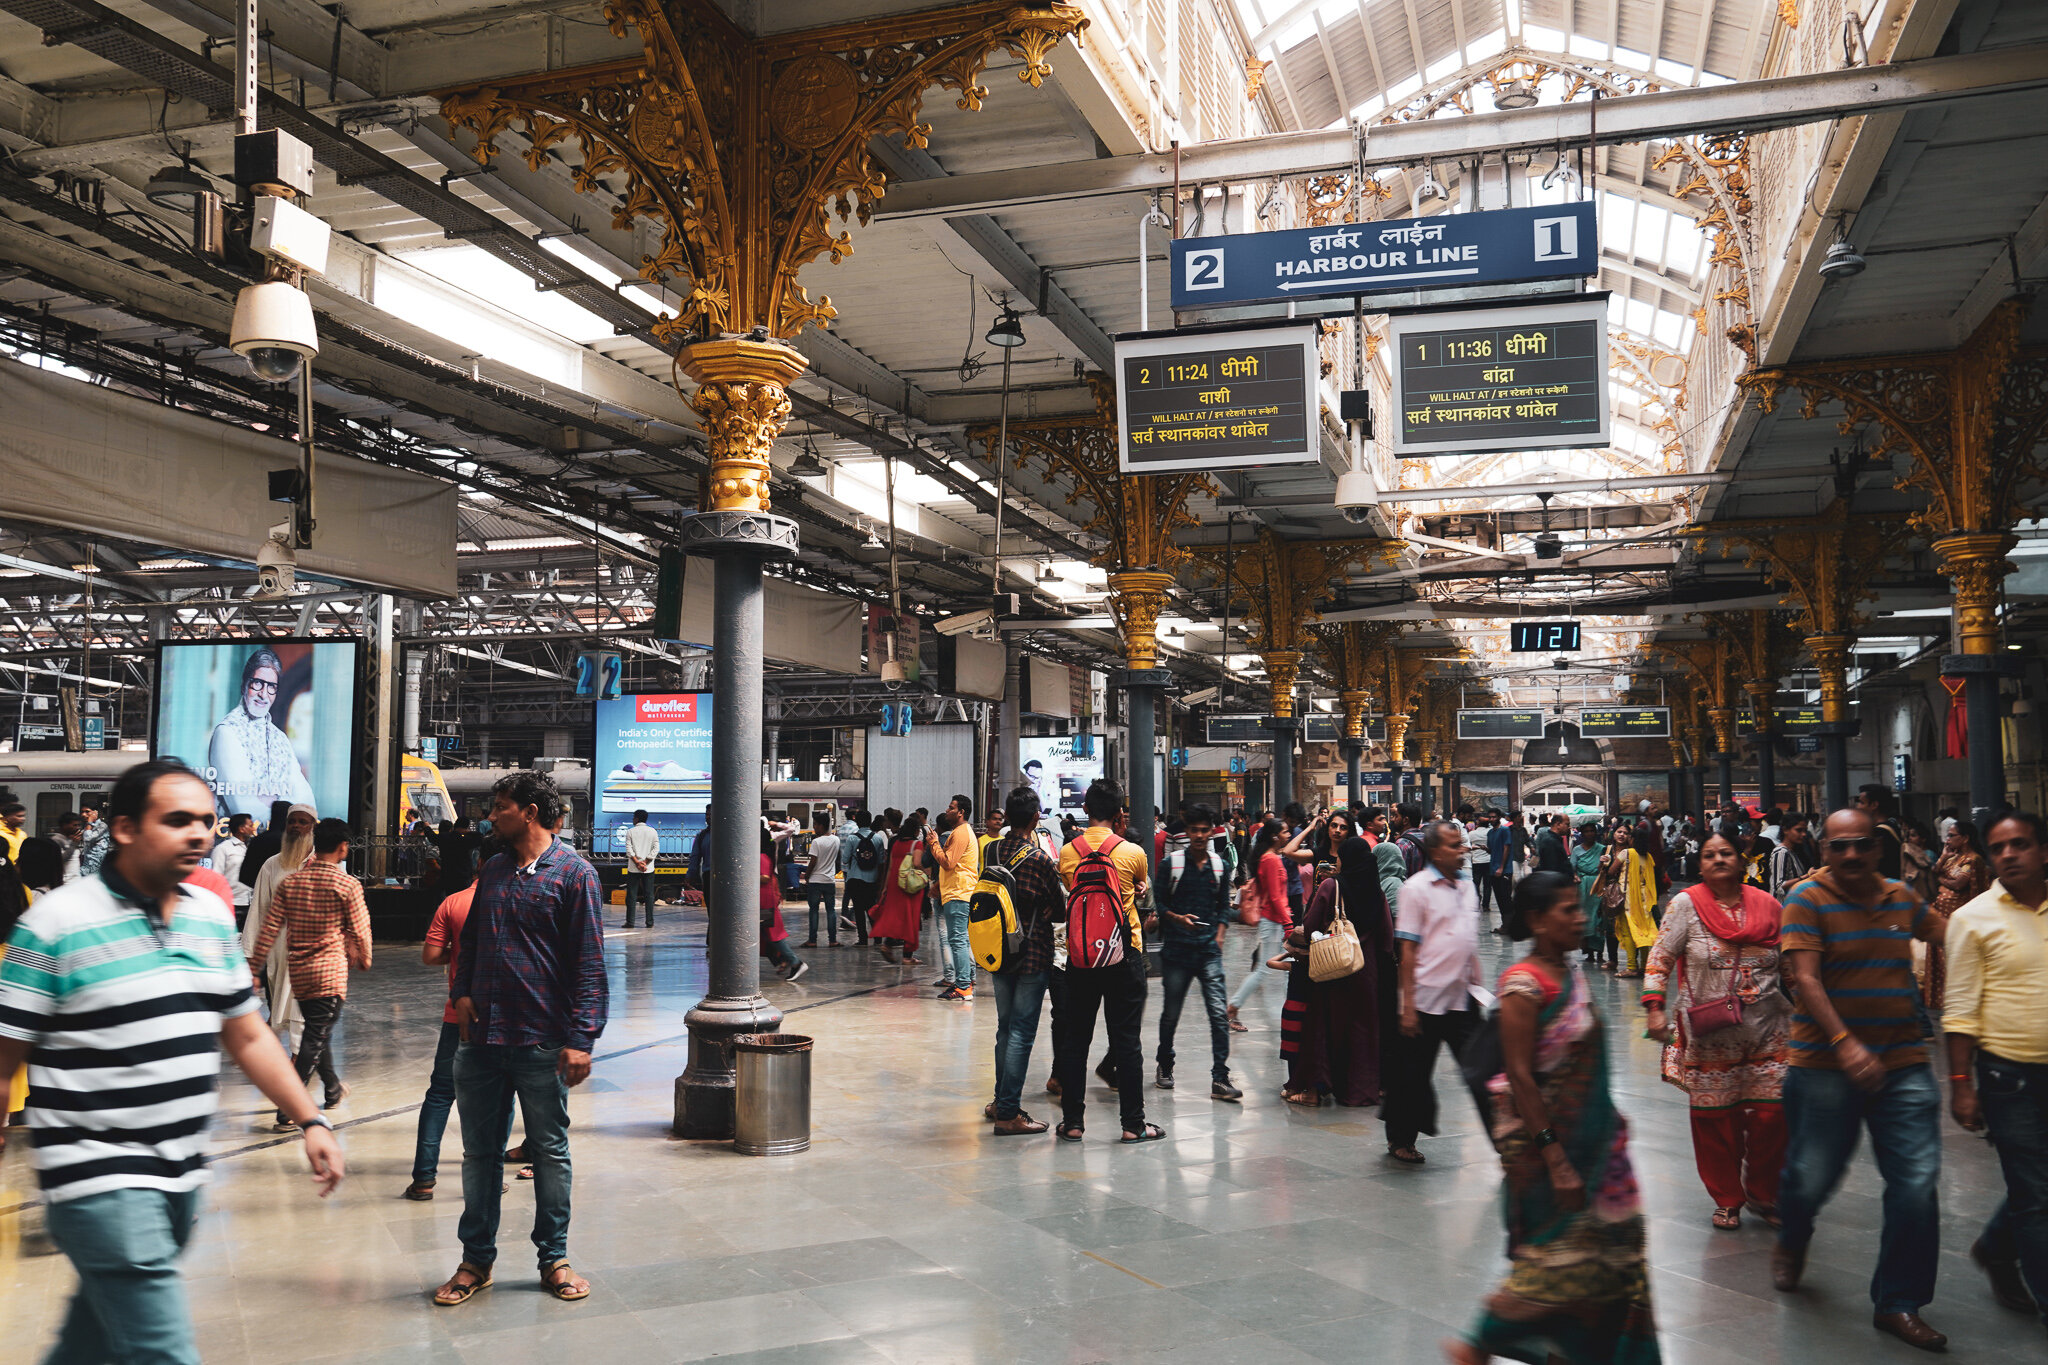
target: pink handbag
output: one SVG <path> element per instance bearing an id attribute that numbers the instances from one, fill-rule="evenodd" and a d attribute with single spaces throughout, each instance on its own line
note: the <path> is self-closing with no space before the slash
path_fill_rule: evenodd
<path id="1" fill-rule="evenodd" d="M 1739 969 L 1744 946 L 1739 944 L 1735 962 L 1731 968 L 1731 990 L 1722 996 L 1690 1005 L 1685 1010 L 1687 1030 L 1695 1037 L 1703 1037 L 1743 1023 L 1742 1004 L 1733 987 L 1735 980 L 1734 972 Z M 1684 964 L 1681 959 L 1680 970 L 1683 975 Z"/>

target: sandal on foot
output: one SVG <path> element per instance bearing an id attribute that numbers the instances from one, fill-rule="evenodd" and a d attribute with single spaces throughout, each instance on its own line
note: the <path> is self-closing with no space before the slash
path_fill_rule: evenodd
<path id="1" fill-rule="evenodd" d="M 530 1165 L 522 1165 L 515 1178 L 520 1181 L 531 1181 L 535 1179 L 534 1167 Z"/>
<path id="2" fill-rule="evenodd" d="M 1078 1142 L 1083 1140 L 1084 1127 L 1080 1124 L 1071 1124 L 1063 1119 L 1057 1126 L 1056 1135 L 1061 1141 Z"/>
<path id="3" fill-rule="evenodd" d="M 1426 1158 L 1418 1151 L 1412 1147 L 1390 1148 L 1387 1154 L 1393 1159 L 1404 1164 L 1415 1165 L 1425 1164 Z"/>
<path id="4" fill-rule="evenodd" d="M 479 1267 L 465 1261 L 459 1264 L 456 1272 L 432 1295 L 432 1302 L 437 1306 L 457 1306 L 466 1302 L 480 1290 L 491 1286 L 494 1282 L 489 1269 Z M 470 1276 L 469 1283 L 462 1283 L 464 1275 Z"/>
<path id="5" fill-rule="evenodd" d="M 567 1259 L 561 1259 L 542 1270 L 542 1283 L 551 1295 L 560 1301 L 576 1301 L 589 1297 L 590 1285 L 576 1275 Z M 559 1272 L 561 1279 L 554 1278 Z"/>
<path id="6" fill-rule="evenodd" d="M 1305 1091 L 1290 1091 L 1283 1089 L 1282 1094 L 1283 1100 L 1292 1105 L 1309 1108 L 1321 1108 L 1321 1096 L 1315 1092 Z"/>
<path id="7" fill-rule="evenodd" d="M 1776 1206 L 1763 1204 L 1753 1200 L 1746 1202 L 1744 1207 L 1768 1226 L 1775 1228 L 1782 1227 L 1782 1219 Z"/>
<path id="8" fill-rule="evenodd" d="M 412 1181 L 402 1193 L 404 1199 L 417 1202 L 430 1201 L 434 1198 L 434 1182 L 426 1182 Z"/>
<path id="9" fill-rule="evenodd" d="M 1733 1230 L 1740 1228 L 1740 1207 L 1716 1207 L 1712 1216 L 1712 1227 L 1723 1230 Z"/>
<path id="10" fill-rule="evenodd" d="M 1147 1122 L 1142 1125 L 1140 1132 L 1135 1135 L 1125 1132 L 1120 1139 L 1121 1143 L 1128 1144 L 1162 1140 L 1166 1135 L 1165 1130 L 1157 1124 Z"/>

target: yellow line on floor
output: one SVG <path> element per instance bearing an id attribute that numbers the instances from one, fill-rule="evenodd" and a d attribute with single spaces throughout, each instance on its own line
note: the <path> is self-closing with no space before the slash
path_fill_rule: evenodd
<path id="1" fill-rule="evenodd" d="M 1134 1271 L 1092 1251 L 1083 1250 L 1083 1254 L 1121 1272 L 1131 1276 L 1152 1287 L 1164 1290 L 1166 1287 Z"/>

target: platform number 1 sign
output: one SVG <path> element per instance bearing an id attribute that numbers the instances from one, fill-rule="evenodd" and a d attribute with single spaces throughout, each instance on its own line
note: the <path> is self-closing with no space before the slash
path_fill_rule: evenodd
<path id="1" fill-rule="evenodd" d="M 1534 258 L 1537 262 L 1572 259 L 1578 255 L 1577 220 L 1571 217 L 1537 218 L 1533 223 L 1534 241 Z"/>
<path id="2" fill-rule="evenodd" d="M 1220 289 L 1224 287 L 1225 280 L 1224 261 L 1225 254 L 1222 249 L 1189 251 L 1184 258 L 1185 279 L 1183 288 L 1188 291 Z"/>

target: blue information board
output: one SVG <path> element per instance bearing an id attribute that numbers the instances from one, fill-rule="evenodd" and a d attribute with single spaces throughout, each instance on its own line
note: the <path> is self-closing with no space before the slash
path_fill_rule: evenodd
<path id="1" fill-rule="evenodd" d="M 1378 292 L 1523 282 L 1597 274 L 1599 251 L 1593 203 L 1563 204 L 1177 240 L 1171 242 L 1172 308 L 1190 309 L 1279 300 L 1345 297 Z"/>

